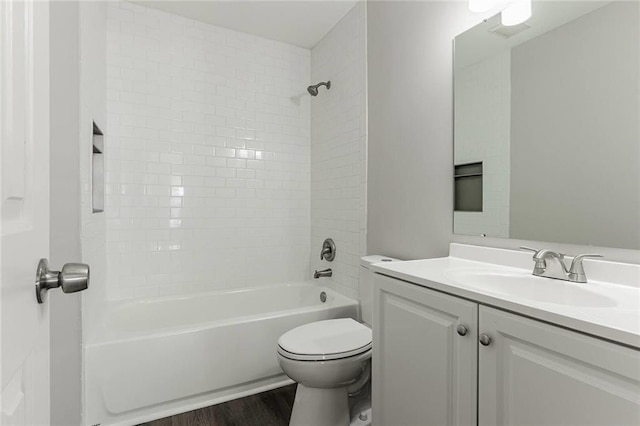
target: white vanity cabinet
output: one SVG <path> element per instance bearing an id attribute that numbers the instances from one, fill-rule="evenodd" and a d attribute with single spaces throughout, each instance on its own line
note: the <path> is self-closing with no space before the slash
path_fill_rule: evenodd
<path id="1" fill-rule="evenodd" d="M 640 351 L 545 323 L 484 306 L 480 306 L 479 333 L 490 337 L 491 341 L 487 346 L 479 345 L 479 425 L 640 425 Z"/>
<path id="2" fill-rule="evenodd" d="M 490 426 L 497 425 L 640 425 L 640 351 L 628 347 L 507 312 L 376 273 L 374 282 L 373 353 L 373 421 L 376 426 L 468 425 Z M 457 325 L 463 325 L 468 329 L 465 335 L 457 334 Z"/>
<path id="3" fill-rule="evenodd" d="M 374 290 L 373 347 L 372 361 L 373 410 L 372 419 L 376 426 L 467 425 L 476 424 L 477 391 L 477 330 L 478 304 L 380 275 L 376 274 Z"/>

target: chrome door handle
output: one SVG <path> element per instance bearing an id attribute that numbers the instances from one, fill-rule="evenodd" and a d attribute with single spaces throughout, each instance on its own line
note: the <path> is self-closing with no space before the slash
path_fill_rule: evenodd
<path id="1" fill-rule="evenodd" d="M 466 335 L 468 331 L 467 327 L 461 324 L 457 326 L 457 332 L 460 336 L 464 336 Z"/>
<path id="2" fill-rule="evenodd" d="M 44 303 L 44 297 L 47 290 L 61 287 L 64 293 L 72 293 L 85 290 L 89 287 L 90 268 L 87 264 L 77 263 L 68 263 L 64 265 L 61 271 L 50 271 L 47 259 L 44 258 L 39 260 L 36 276 L 36 298 L 39 304 Z"/>

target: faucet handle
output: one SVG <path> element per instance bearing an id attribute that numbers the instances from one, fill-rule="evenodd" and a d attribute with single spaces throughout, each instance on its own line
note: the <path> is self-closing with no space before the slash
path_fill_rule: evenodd
<path id="1" fill-rule="evenodd" d="M 575 256 L 572 261 L 569 272 L 569 277 L 570 281 L 581 283 L 586 283 L 587 281 L 586 276 L 583 265 L 583 258 L 603 258 L 604 256 L 600 254 L 581 254 Z"/>
<path id="2" fill-rule="evenodd" d="M 522 250 L 531 251 L 535 253 L 537 253 L 541 250 L 538 249 L 526 246 L 520 246 L 521 251 Z"/>
<path id="3" fill-rule="evenodd" d="M 525 246 L 520 246 L 520 249 L 529 251 L 534 252 L 532 259 L 536 262 L 535 263 L 533 274 L 536 275 L 542 274 L 546 269 L 547 265 L 544 256 L 539 256 L 548 250 L 544 249 L 536 249 L 531 247 Z M 559 255 L 561 260 L 565 255 Z"/>
<path id="4" fill-rule="evenodd" d="M 526 246 L 520 246 L 520 249 L 534 252 L 535 253 L 534 256 L 535 256 L 544 251 L 546 249 L 537 249 Z M 556 253 L 560 259 L 565 259 L 563 258 L 567 255 L 564 253 Z"/>

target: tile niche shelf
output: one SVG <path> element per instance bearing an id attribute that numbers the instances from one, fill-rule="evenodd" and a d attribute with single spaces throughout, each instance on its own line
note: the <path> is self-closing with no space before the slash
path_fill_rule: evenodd
<path id="1" fill-rule="evenodd" d="M 455 200 L 454 211 L 475 212 L 483 212 L 483 163 L 480 162 L 455 165 L 454 170 Z"/>
<path id="2" fill-rule="evenodd" d="M 97 125 L 93 121 L 92 148 L 92 178 L 91 182 L 92 186 L 92 213 L 104 212 L 105 175 L 104 158 L 104 134 Z"/>

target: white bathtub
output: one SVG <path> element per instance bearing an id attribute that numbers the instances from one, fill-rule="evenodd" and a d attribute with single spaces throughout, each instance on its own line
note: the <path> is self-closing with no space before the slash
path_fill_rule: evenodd
<path id="1" fill-rule="evenodd" d="M 236 290 L 196 294 L 185 297 L 163 298 L 115 304 L 105 312 L 96 331 L 85 345 L 85 412 L 84 421 L 85 425 L 134 424 L 256 393 L 291 383 L 279 367 L 276 356 L 277 338 L 289 329 L 308 322 L 332 318 L 357 316 L 357 302 L 313 283 L 295 283 Z M 326 303 L 320 300 L 320 292 L 327 292 Z"/>

